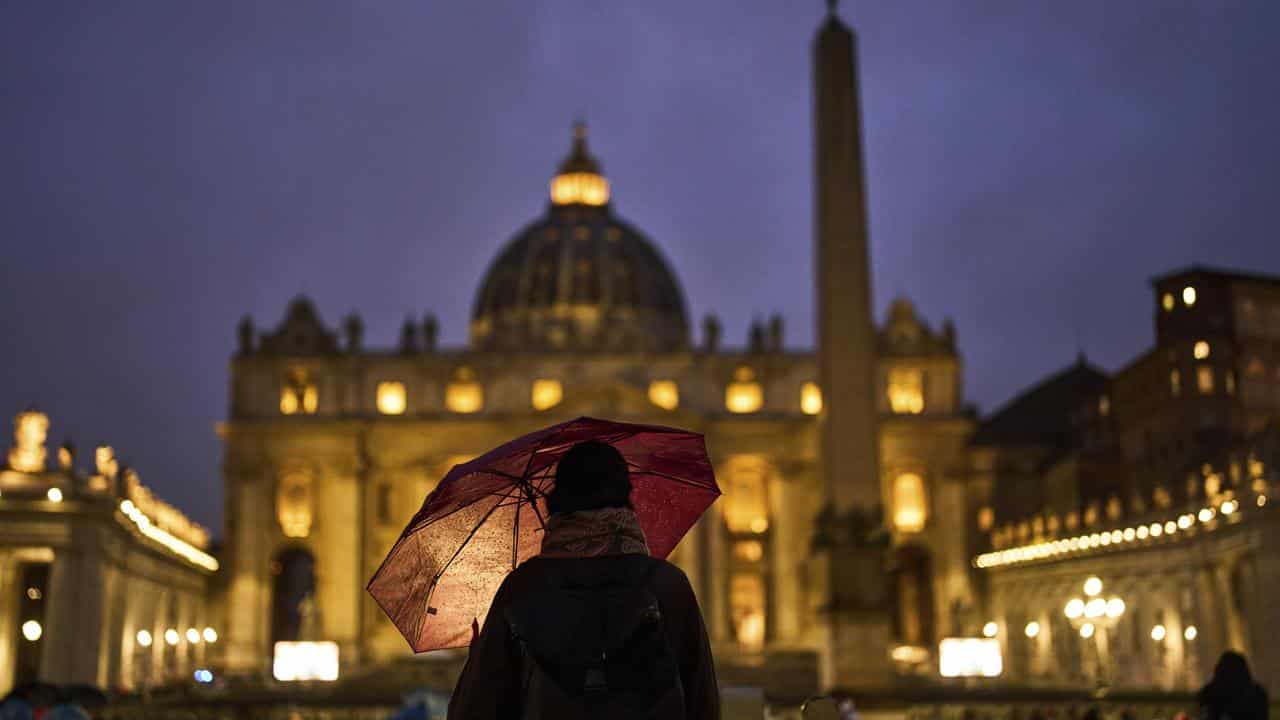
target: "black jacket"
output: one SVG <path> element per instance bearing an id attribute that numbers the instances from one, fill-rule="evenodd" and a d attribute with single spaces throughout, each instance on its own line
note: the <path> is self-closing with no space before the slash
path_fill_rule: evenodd
<path id="1" fill-rule="evenodd" d="M 504 581 L 496 593 L 478 640 L 474 643 L 450 702 L 448 720 L 517 720 L 523 714 L 523 655 L 506 620 L 508 610 L 515 603 L 538 602 L 539 595 L 547 595 L 547 587 L 562 585 L 566 578 L 622 573 L 641 580 L 659 602 L 668 643 L 679 667 L 685 699 L 685 717 L 691 720 L 719 720 L 719 694 L 707 634 L 693 591 L 684 573 L 673 564 L 643 555 L 617 555 L 581 558 L 532 558 L 513 571 Z M 577 713 L 570 708 L 542 708 L 541 717 L 574 717 Z"/>

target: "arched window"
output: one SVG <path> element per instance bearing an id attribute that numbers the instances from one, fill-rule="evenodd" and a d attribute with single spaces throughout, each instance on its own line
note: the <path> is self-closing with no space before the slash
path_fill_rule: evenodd
<path id="1" fill-rule="evenodd" d="M 927 521 L 928 507 L 926 490 L 922 477 L 915 472 L 904 472 L 895 477 L 893 491 L 893 522 L 896 529 L 901 532 L 919 532 L 923 530 Z"/>

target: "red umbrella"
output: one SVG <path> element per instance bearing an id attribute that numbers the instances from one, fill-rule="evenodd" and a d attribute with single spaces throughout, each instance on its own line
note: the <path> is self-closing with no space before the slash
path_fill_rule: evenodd
<path id="1" fill-rule="evenodd" d="M 584 417 L 527 434 L 468 462 L 453 467 L 416 513 L 368 584 L 367 590 L 417 652 L 466 646 L 470 640 L 472 620 L 485 618 L 492 598 L 505 576 L 523 561 L 539 553 L 545 517 L 545 494 L 553 488 L 555 467 L 563 453 L 579 442 L 596 439 L 613 445 L 627 460 L 633 487 L 630 497 L 653 557 L 665 558 L 720 493 L 701 434 L 667 427 L 629 424 Z"/>

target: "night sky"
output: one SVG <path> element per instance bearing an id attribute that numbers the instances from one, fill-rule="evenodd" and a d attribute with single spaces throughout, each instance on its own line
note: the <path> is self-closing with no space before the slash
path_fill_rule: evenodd
<path id="1" fill-rule="evenodd" d="M 693 318 L 719 312 L 730 344 L 742 344 L 752 314 L 785 313 L 790 346 L 812 345 L 810 42 L 824 10 L 819 0 L 580 2 L 32 2 L 0 3 L 0 337 L 4 341 L 0 412 L 5 418 L 33 402 L 52 416 L 51 445 L 70 435 L 82 450 L 110 441 L 148 484 L 206 524 L 221 527 L 220 452 L 213 425 L 226 414 L 227 368 L 241 314 L 273 327 L 295 294 L 309 293 L 331 325 L 353 308 L 364 316 L 370 345 L 392 345 L 406 314 L 437 313 L 445 344 L 461 345 L 477 281 L 501 244 L 545 208 L 548 178 L 568 147 L 571 121 L 582 114 L 614 191 L 615 209 L 651 236 L 679 274 Z M 1280 274 L 1280 4 L 1271 0 L 972 0 L 861 0 L 841 7 L 860 34 L 877 313 L 905 293 L 932 324 L 954 317 L 964 355 L 968 398 L 986 411 L 1045 374 L 1072 362 L 1080 346 L 1103 368 L 1118 369 L 1152 341 L 1149 277 L 1193 262 Z"/>

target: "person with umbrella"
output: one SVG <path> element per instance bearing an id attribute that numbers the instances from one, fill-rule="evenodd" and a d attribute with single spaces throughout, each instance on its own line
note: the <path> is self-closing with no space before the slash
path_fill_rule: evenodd
<path id="1" fill-rule="evenodd" d="M 449 704 L 449 720 L 560 718 L 626 718 L 718 719 L 719 693 L 707 634 L 694 593 L 683 572 L 663 559 L 719 494 L 701 436 L 678 430 L 582 418 L 523 437 L 450 471 L 407 528 L 369 584 L 369 590 L 417 651 L 470 644 L 470 654 Z"/>

